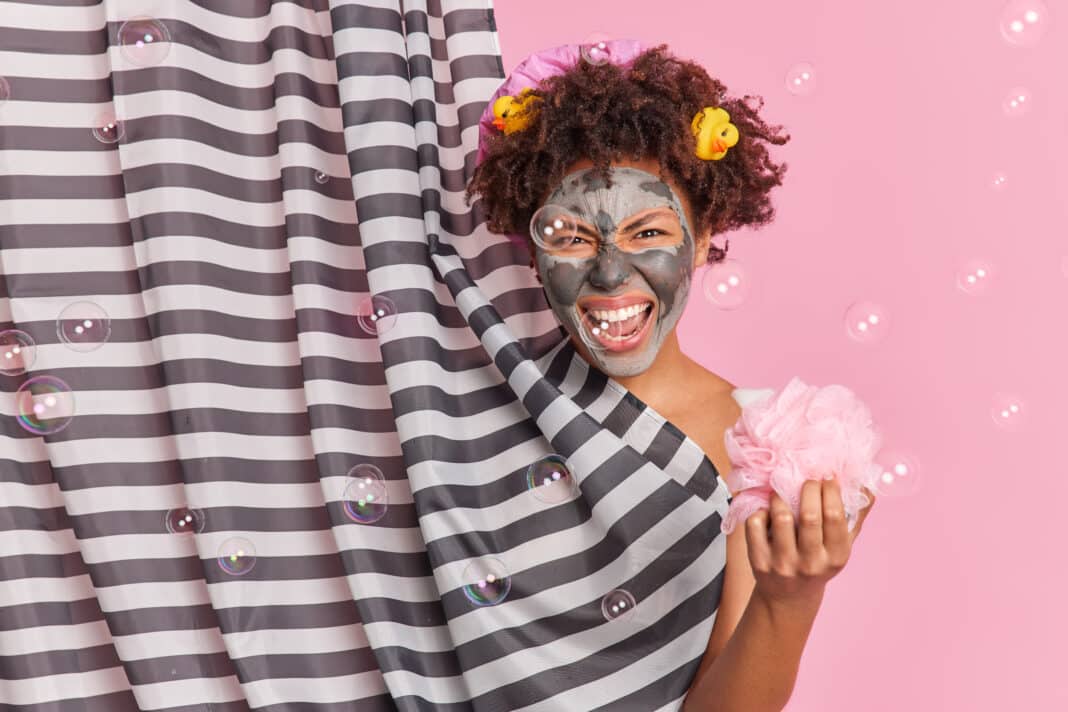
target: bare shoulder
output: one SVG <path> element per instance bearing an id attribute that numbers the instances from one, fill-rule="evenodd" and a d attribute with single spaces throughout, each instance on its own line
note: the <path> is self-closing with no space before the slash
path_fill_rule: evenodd
<path id="1" fill-rule="evenodd" d="M 737 387 L 727 379 L 709 370 L 699 363 L 695 361 L 693 363 L 694 370 L 700 377 L 703 386 L 708 392 L 729 395 Z"/>
<path id="2" fill-rule="evenodd" d="M 699 413 L 706 424 L 703 429 L 710 429 L 714 431 L 731 427 L 740 414 L 740 407 L 734 397 L 735 385 L 725 378 L 707 369 L 698 363 L 694 362 L 691 409 Z M 720 437 L 723 433 L 714 433 Z"/>
<path id="3" fill-rule="evenodd" d="M 734 385 L 726 379 L 708 370 L 694 362 L 689 374 L 684 379 L 683 396 L 678 399 L 678 409 L 669 416 L 692 440 L 698 444 L 713 463 L 721 476 L 726 474 L 730 465 L 724 442 L 724 432 L 736 422 L 741 413 L 740 407 L 733 397 Z"/>

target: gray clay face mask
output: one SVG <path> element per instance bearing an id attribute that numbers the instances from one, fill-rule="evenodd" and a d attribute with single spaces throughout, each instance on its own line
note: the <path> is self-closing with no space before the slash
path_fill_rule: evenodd
<path id="1" fill-rule="evenodd" d="M 568 174 L 546 200 L 554 212 L 566 212 L 567 231 L 556 230 L 558 240 L 547 245 L 544 239 L 534 249 L 549 305 L 572 338 L 586 346 L 595 366 L 611 377 L 632 377 L 648 369 L 685 308 L 692 278 L 695 241 L 678 195 L 657 176 L 633 167 L 612 167 L 611 172 L 612 187 L 586 169 Z M 606 309 L 591 300 L 636 296 L 640 303 L 621 309 Z M 643 218 L 645 224 L 633 224 Z"/>

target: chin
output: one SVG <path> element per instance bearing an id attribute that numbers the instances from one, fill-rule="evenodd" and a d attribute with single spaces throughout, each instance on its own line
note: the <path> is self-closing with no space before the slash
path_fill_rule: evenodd
<path id="1" fill-rule="evenodd" d="M 572 330 L 568 331 L 573 344 L 586 361 L 607 375 L 613 378 L 629 378 L 639 375 L 649 369 L 655 359 L 655 352 L 651 357 L 644 354 L 640 356 L 630 354 L 615 356 L 610 352 L 591 351 L 577 334 Z"/>
<path id="2" fill-rule="evenodd" d="M 639 375 L 647 370 L 651 364 L 647 364 L 643 363 L 621 368 L 614 368 L 600 360 L 597 360 L 598 368 L 607 375 L 613 378 L 630 378 Z"/>

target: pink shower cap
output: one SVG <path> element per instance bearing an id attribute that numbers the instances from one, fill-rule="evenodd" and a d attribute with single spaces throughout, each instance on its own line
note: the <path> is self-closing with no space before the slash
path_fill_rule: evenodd
<path id="1" fill-rule="evenodd" d="M 486 153 L 487 136 L 498 131 L 493 125 L 493 103 L 501 96 L 507 95 L 516 96 L 524 87 L 537 88 L 543 79 L 561 74 L 569 70 L 579 62 L 581 57 L 581 44 L 567 44 L 544 49 L 534 53 L 523 59 L 492 95 L 486 105 L 479 122 L 479 135 L 476 165 L 481 163 Z M 604 40 L 611 63 L 626 67 L 648 47 L 635 39 Z M 526 234 L 508 234 L 509 239 L 524 245 L 528 242 Z"/>

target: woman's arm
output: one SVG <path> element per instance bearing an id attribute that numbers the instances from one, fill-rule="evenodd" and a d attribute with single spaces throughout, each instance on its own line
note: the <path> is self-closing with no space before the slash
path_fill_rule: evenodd
<path id="1" fill-rule="evenodd" d="M 708 665 L 702 664 L 685 700 L 682 712 L 781 712 L 791 695 L 796 681 L 801 656 L 822 599 L 822 590 L 810 598 L 783 602 L 769 601 L 758 592 L 754 592 L 733 634 L 722 652 Z"/>
<path id="2" fill-rule="evenodd" d="M 871 502 L 859 512 L 853 531 L 849 531 L 837 478 L 807 481 L 802 485 L 799 520 L 796 525 L 791 509 L 773 490 L 769 499 L 769 508 L 750 515 L 744 524 L 748 557 L 756 583 L 752 596 L 727 645 L 707 667 L 702 663 L 683 705 L 683 712 L 781 712 L 792 694 L 802 653 L 824 595 L 826 583 L 846 566 L 855 539 L 875 500 L 874 494 L 863 488 Z"/>

